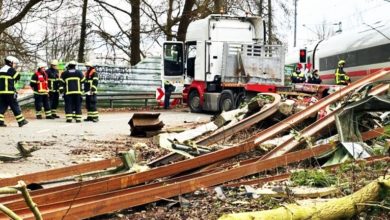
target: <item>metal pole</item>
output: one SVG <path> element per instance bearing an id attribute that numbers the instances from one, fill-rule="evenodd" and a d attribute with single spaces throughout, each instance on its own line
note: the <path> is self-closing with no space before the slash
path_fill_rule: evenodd
<path id="1" fill-rule="evenodd" d="M 294 47 L 296 47 L 297 31 L 297 0 L 294 0 Z"/>

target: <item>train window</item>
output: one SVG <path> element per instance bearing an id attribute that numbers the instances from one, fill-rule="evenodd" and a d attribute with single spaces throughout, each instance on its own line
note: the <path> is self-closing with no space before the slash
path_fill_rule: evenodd
<path id="1" fill-rule="evenodd" d="M 320 58 L 320 62 L 319 66 L 321 71 L 336 69 L 338 61 L 341 59 L 345 59 L 347 63 L 346 62 L 346 67 L 353 67 L 357 66 L 368 65 L 378 63 L 389 62 L 389 55 L 388 51 L 390 51 L 390 44 L 385 44 L 378 46 L 367 48 L 346 53 L 339 54 L 332 56 Z"/>

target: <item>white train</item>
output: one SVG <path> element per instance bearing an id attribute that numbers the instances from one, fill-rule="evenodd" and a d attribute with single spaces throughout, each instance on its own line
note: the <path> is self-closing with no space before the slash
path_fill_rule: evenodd
<path id="1" fill-rule="evenodd" d="M 390 69 L 390 21 L 379 23 L 377 23 L 371 26 L 367 25 L 356 30 L 336 35 L 326 40 L 318 42 L 313 45 L 307 47 L 307 63 L 311 63 L 312 69 L 318 69 L 321 78 L 324 84 L 335 84 L 334 75 L 338 61 L 342 59 L 346 61 L 345 70 L 352 80 L 353 81 L 359 78 L 384 68 Z M 288 53 L 285 60 L 286 66 L 290 66 L 297 64 L 299 61 L 299 49 Z"/>

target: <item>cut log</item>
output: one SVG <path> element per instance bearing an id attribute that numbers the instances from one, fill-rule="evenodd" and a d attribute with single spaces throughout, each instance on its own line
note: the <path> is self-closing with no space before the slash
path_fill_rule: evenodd
<path id="1" fill-rule="evenodd" d="M 380 192 L 384 189 L 390 189 L 390 176 L 386 176 L 372 182 L 358 191 L 348 196 L 332 200 L 331 201 L 316 205 L 300 206 L 295 204 L 291 204 L 275 209 L 263 211 L 232 214 L 226 214 L 219 218 L 219 220 L 259 220 L 288 219 L 292 220 L 313 219 L 349 219 L 351 218 L 363 210 L 365 206 L 359 204 L 376 201 L 380 198 Z"/>

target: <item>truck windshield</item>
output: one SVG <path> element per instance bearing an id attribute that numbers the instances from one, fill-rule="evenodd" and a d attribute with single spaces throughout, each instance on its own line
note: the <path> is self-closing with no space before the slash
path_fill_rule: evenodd
<path id="1" fill-rule="evenodd" d="M 178 76 L 183 74 L 183 50 L 182 45 L 178 44 L 165 44 L 164 47 L 164 71 L 165 75 L 170 76 Z"/>

